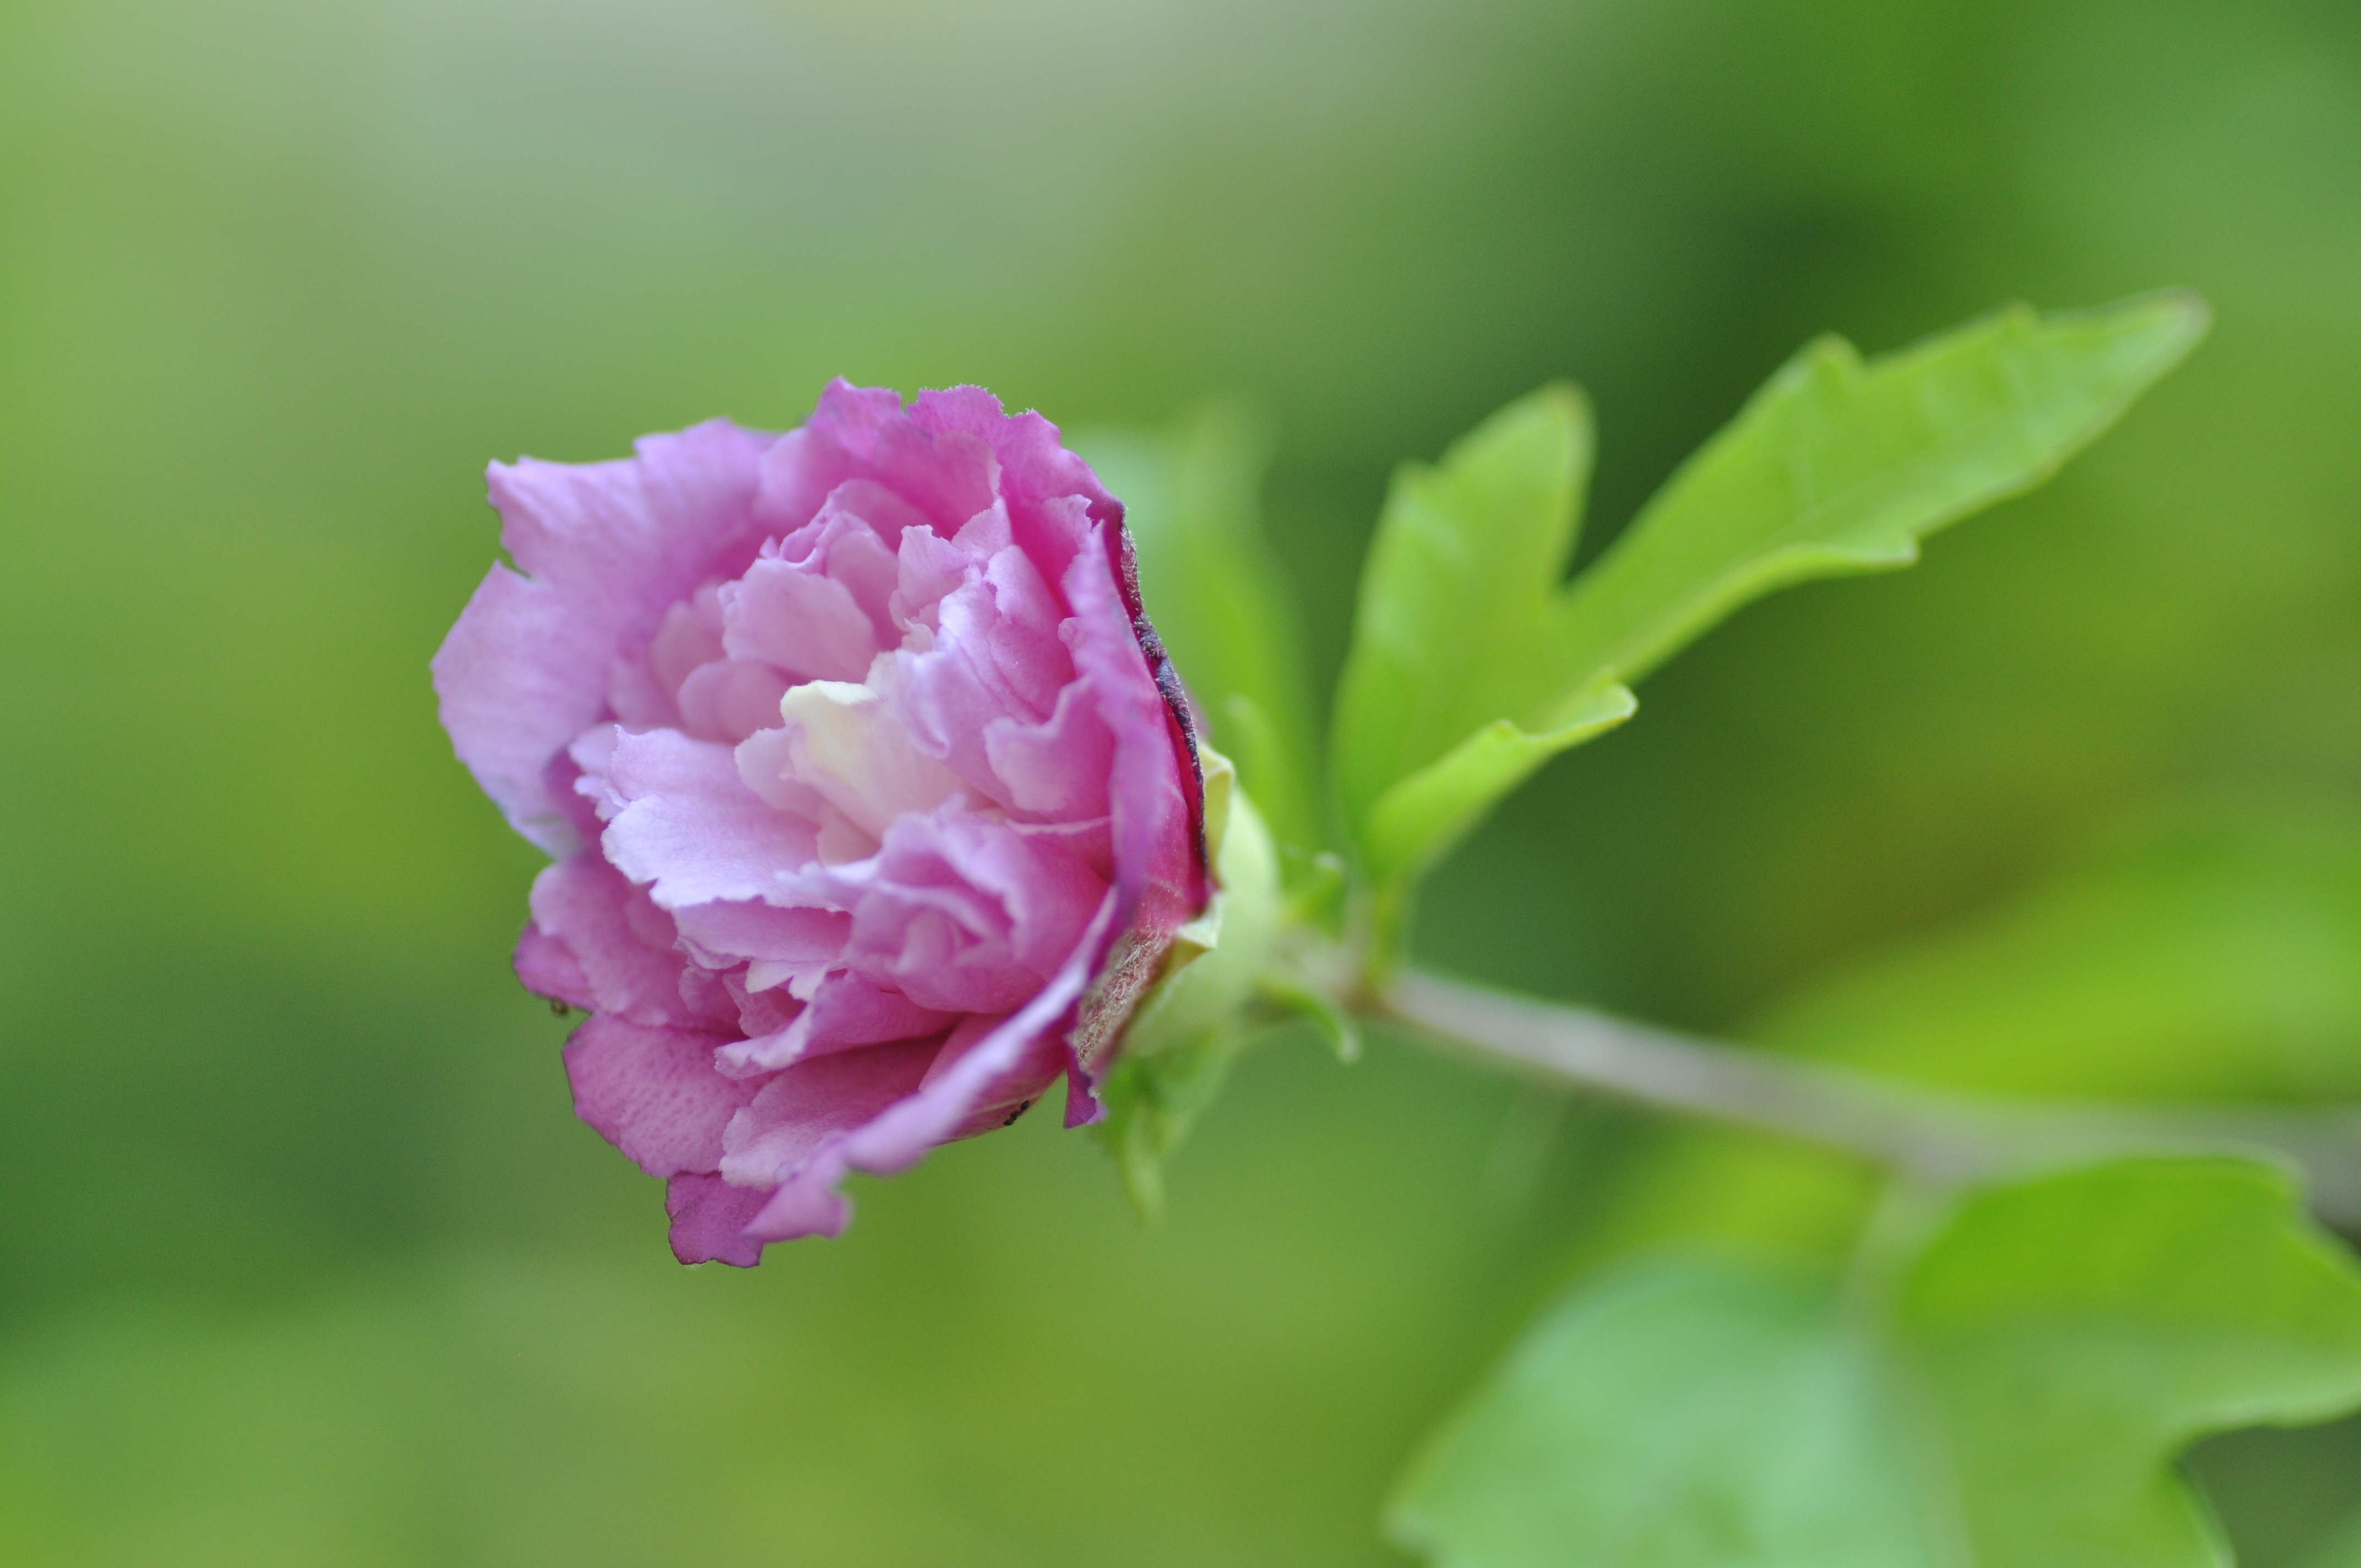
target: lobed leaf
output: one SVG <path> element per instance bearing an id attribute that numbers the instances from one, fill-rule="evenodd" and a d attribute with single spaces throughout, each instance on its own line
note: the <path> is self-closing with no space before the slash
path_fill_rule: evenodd
<path id="1" fill-rule="evenodd" d="M 2222 1159 L 2125 1161 L 1994 1191 L 1969 1203 L 1910 1274 L 1896 1314 L 1922 1388 L 1941 1411 L 1942 1442 L 1975 1561 L 2007 1567 L 2069 1561 L 2213 1566 L 2224 1560 L 2209 1518 L 2169 1461 L 2197 1436 L 2236 1427 L 2322 1420 L 2361 1404 L 2361 1275 L 2344 1248 L 2304 1219 L 2296 1183 L 2275 1167 Z"/>
<path id="2" fill-rule="evenodd" d="M 1597 718 L 1613 706 L 1565 701 L 1578 696 L 1552 613 L 1575 543 L 1593 446 L 1587 405 L 1573 387 L 1551 385 L 1500 411 L 1453 446 L 1435 468 L 1407 465 L 1395 477 L 1364 570 L 1354 635 L 1337 696 L 1331 762 L 1348 828 L 1371 879 L 1380 884 L 1410 874 L 1548 756 L 1614 721 Z"/>
<path id="3" fill-rule="evenodd" d="M 1609 686 L 1593 693 L 1589 703 L 1554 729 L 1540 734 L 1528 733 L 1509 719 L 1497 719 L 1474 732 L 1444 756 L 1389 787 L 1368 812 L 1363 835 L 1365 857 L 1375 874 L 1385 881 L 1413 873 L 1442 856 L 1479 822 L 1486 812 L 1554 754 L 1623 721 L 1636 709 L 1636 700 L 1626 687 Z"/>
<path id="4" fill-rule="evenodd" d="M 1864 364 L 1849 343 L 1830 335 L 1809 344 L 1674 477 L 1576 587 L 1565 606 L 1565 634 L 1587 680 L 1635 680 L 1740 605 L 1776 588 L 1817 576 L 1897 568 L 1916 561 L 1918 540 L 1975 510 L 2035 486 L 2115 421 L 2136 396 L 2179 362 L 2204 333 L 2208 313 L 2194 295 L 2167 292 L 2094 311 L 2039 316 L 2018 305 L 1912 348 Z"/>
<path id="5" fill-rule="evenodd" d="M 1397 478 L 1372 544 L 1335 718 L 1334 764 L 1347 831 L 1370 879 L 1381 888 L 1413 877 L 1551 754 L 1599 732 L 1632 711 L 1623 688 L 1743 602 L 1806 578 L 1900 567 L 1916 559 L 1919 539 L 1970 512 L 2036 484 L 2102 431 L 2197 342 L 2208 318 L 2195 297 L 2168 293 L 2088 313 L 2037 317 L 2022 306 L 1868 364 L 1833 336 L 1810 344 L 1676 474 L 1594 566 L 1562 588 L 1592 449 L 1587 410 L 1571 388 L 1549 388 L 1494 416 L 1432 468 L 1406 467 Z"/>
<path id="6" fill-rule="evenodd" d="M 1447 1568 L 2217 1568 L 2225 1559 L 2208 1519 L 2171 1463 L 2198 1434 L 2260 1422 L 2313 1420 L 2361 1402 L 2361 1270 L 2303 1217 L 2290 1180 L 2276 1168 L 2238 1160 L 2139 1159 L 2054 1175 L 1970 1198 L 1880 1292 L 1731 1262 L 1651 1261 L 1574 1291 L 1532 1330 L 1488 1385 L 1448 1424 L 1403 1484 L 1389 1517 L 1396 1538 Z"/>

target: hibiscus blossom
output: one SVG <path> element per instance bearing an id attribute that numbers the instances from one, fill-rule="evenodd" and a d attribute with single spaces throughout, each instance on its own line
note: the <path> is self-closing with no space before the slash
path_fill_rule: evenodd
<path id="1" fill-rule="evenodd" d="M 494 565 L 434 661 L 442 715 L 458 754 L 519 830 L 557 859 L 537 880 L 515 966 L 530 989 L 592 1014 L 566 1045 L 566 1062 L 581 1116 L 667 1187 L 675 1254 L 751 1266 L 765 1242 L 842 1229 L 844 1173 L 903 1169 L 934 1145 L 1010 1124 L 1064 1075 L 1069 1124 L 1088 1121 L 1126 1020 L 1181 926 L 1205 907 L 1203 791 L 1185 701 L 1141 610 L 1121 506 L 1038 414 L 1008 415 L 980 388 L 900 396 L 835 382 L 804 428 L 776 436 L 718 422 L 639 442 L 633 458 L 591 465 L 494 465 L 489 488 L 516 569 Z"/>

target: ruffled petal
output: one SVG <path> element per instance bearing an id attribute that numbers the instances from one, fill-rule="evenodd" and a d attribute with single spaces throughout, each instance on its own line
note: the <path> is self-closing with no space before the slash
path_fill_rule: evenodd
<path id="1" fill-rule="evenodd" d="M 672 1177 L 667 1183 L 664 1207 L 671 1221 L 669 1239 L 675 1255 L 683 1265 L 717 1261 L 743 1268 L 758 1265 L 763 1244 L 746 1234 L 746 1226 L 770 1198 L 769 1190 L 735 1188 L 718 1175 L 691 1173 Z"/>
<path id="2" fill-rule="evenodd" d="M 733 901 L 688 905 L 675 912 L 677 927 L 691 954 L 708 968 L 721 970 L 748 960 L 776 965 L 785 972 L 807 966 L 830 967 L 851 935 L 851 916 L 846 912 L 806 907 L 782 907 L 758 901 Z M 749 978 L 749 988 L 760 991 L 773 983 Z"/>
<path id="3" fill-rule="evenodd" d="M 724 1046 L 715 1057 L 719 1069 L 737 1077 L 753 1077 L 836 1051 L 918 1038 L 940 1040 L 961 1021 L 961 1013 L 924 1008 L 899 991 L 880 987 L 860 974 L 840 970 L 824 978 L 808 1003 L 776 1030 Z"/>
<path id="4" fill-rule="evenodd" d="M 797 888 L 804 897 L 852 912 L 843 962 L 927 1006 L 953 1012 L 1003 1012 L 1015 1008 L 1064 960 L 1105 891 L 1105 883 L 1065 836 L 1026 832 L 1019 827 L 974 814 L 955 801 L 927 816 L 908 814 L 893 822 L 879 853 L 865 860 L 807 872 Z"/>
<path id="5" fill-rule="evenodd" d="M 1068 1017 L 1093 978 L 1091 957 L 1111 938 L 1117 905 L 1112 888 L 1068 962 L 1021 1008 L 958 1056 L 947 1070 L 926 1081 L 922 1065 L 912 1092 L 895 1098 L 848 1132 L 813 1134 L 817 1122 L 803 1124 L 808 1139 L 796 1142 L 796 1159 L 773 1167 L 780 1189 L 749 1225 L 749 1234 L 766 1242 L 815 1234 L 839 1234 L 850 1214 L 849 1205 L 836 1189 L 847 1172 L 855 1168 L 880 1175 L 900 1171 L 959 1132 L 1027 1059 L 1040 1041 Z M 824 1058 L 781 1073 L 774 1085 L 799 1073 L 907 1047 L 887 1047 Z"/>
<path id="6" fill-rule="evenodd" d="M 588 1011 L 595 1005 L 588 977 L 568 947 L 529 923 L 522 933 L 512 958 L 512 968 L 522 984 L 530 992 L 567 1007 Z"/>
<path id="7" fill-rule="evenodd" d="M 977 795 L 1004 806 L 1023 809 L 993 763 L 986 735 L 995 721 L 1026 726 L 1049 718 L 1075 669 L 1059 629 L 1062 611 L 1033 567 L 1012 545 L 981 553 L 968 549 L 969 534 L 948 545 L 926 532 L 914 530 L 904 535 L 902 585 L 895 597 L 896 612 L 929 618 L 870 677 L 915 747 L 938 759 Z"/>
<path id="8" fill-rule="evenodd" d="M 1193 745 L 1180 712 L 1152 674 L 1105 554 L 1094 552 L 1078 556 L 1064 583 L 1075 613 L 1065 627 L 1076 666 L 1112 739 L 1113 757 L 1108 772 L 1108 797 L 1125 925 L 1145 922 L 1166 933 L 1185 923 L 1204 903 L 1205 874 L 1199 843 L 1202 782 L 1196 775 Z"/>
<path id="9" fill-rule="evenodd" d="M 874 625 L 848 586 L 818 569 L 767 556 L 755 562 L 743 577 L 722 591 L 725 648 L 733 658 L 762 661 L 794 674 L 797 680 L 859 681 L 881 648 Z"/>
<path id="10" fill-rule="evenodd" d="M 1012 1066 L 985 1082 L 975 1093 L 967 1115 L 945 1139 L 947 1143 L 1009 1126 L 1044 1095 L 1067 1066 L 1063 1046 L 1053 1032 L 1037 1036 Z M 949 1075 L 967 1054 L 987 1041 L 1005 1021 L 1005 1015 L 972 1014 L 947 1040 L 930 1066 L 920 1091 Z"/>
<path id="11" fill-rule="evenodd" d="M 1037 411 L 1006 416 L 998 399 L 982 388 L 970 386 L 919 393 L 907 415 L 913 424 L 933 433 L 965 432 L 989 444 L 998 467 L 998 491 L 1007 506 L 1016 542 L 1053 582 L 1060 578 L 1099 525 L 1119 525 L 1123 510 L 1082 459 L 1063 447 L 1058 428 Z M 1083 506 L 1072 510 L 1060 505 L 1069 498 L 1079 498 Z"/>
<path id="12" fill-rule="evenodd" d="M 1004 716 L 983 726 L 983 742 L 990 766 L 1016 808 L 1040 816 L 1069 820 L 1098 818 L 1109 815 L 1108 780 L 1115 742 L 1088 684 L 1076 681 L 1060 691 L 1050 718 L 1032 725 Z"/>
<path id="13" fill-rule="evenodd" d="M 711 575 L 736 576 L 759 543 L 752 510 L 763 455 L 775 439 L 718 421 L 673 435 L 646 438 L 632 459 L 578 466 L 523 460 L 512 466 L 494 465 L 489 476 L 492 501 L 503 518 L 502 542 L 519 569 L 494 565 L 432 662 L 443 721 L 460 757 L 521 833 L 556 857 L 572 852 L 577 839 L 563 803 L 550 794 L 546 773 L 552 759 L 605 710 L 611 663 L 627 644 L 652 634 L 666 609 Z"/>
<path id="14" fill-rule="evenodd" d="M 879 438 L 883 432 L 904 417 L 903 400 L 894 389 L 857 388 L 839 376 L 825 388 L 806 429 L 863 465 L 873 465 Z"/>
<path id="15" fill-rule="evenodd" d="M 723 1156 L 725 1127 L 758 1093 L 760 1085 L 727 1078 L 714 1069 L 713 1053 L 725 1038 L 703 1032 L 649 1026 L 603 1014 L 589 1020 L 569 1038 L 564 1056 L 577 1115 L 654 1177 L 714 1171 Z"/>
<path id="16" fill-rule="evenodd" d="M 521 974 L 526 966 L 528 945 L 539 955 L 544 939 L 560 946 L 579 968 L 588 995 L 565 994 L 527 982 L 530 988 L 581 1007 L 645 1024 L 690 1026 L 698 1023 L 681 998 L 680 982 L 685 959 L 675 948 L 672 922 L 598 854 L 586 852 L 545 868 L 534 883 L 531 897 L 533 921 L 517 956 Z"/>
<path id="17" fill-rule="evenodd" d="M 888 422 L 878 433 L 872 459 L 878 480 L 928 518 L 945 534 L 956 533 L 968 520 L 994 504 L 999 467 L 989 438 L 963 430 L 929 428 L 917 420 L 903 418 Z"/>
<path id="18" fill-rule="evenodd" d="M 703 665 L 691 673 L 678 688 L 677 706 L 682 729 L 697 739 L 736 744 L 761 730 L 780 726 L 780 702 L 791 683 L 771 665 L 749 660 L 726 659 Z"/>
<path id="19" fill-rule="evenodd" d="M 1072 1033 L 1070 1122 L 1094 1120 L 1103 1113 L 1093 1087 L 1115 1051 L 1124 1024 L 1158 971 L 1173 933 L 1203 907 L 1209 888 L 1202 838 L 1202 785 L 1184 701 L 1138 607 L 1128 542 L 1118 528 L 1096 549 L 1076 555 L 1062 585 L 1075 613 L 1066 629 L 1079 674 L 1088 684 L 1115 744 L 1109 776 L 1109 802 L 1118 915 L 1093 968 L 1100 976 Z"/>
<path id="20" fill-rule="evenodd" d="M 669 910 L 718 901 L 760 899 L 817 855 L 818 831 L 810 821 L 772 806 L 742 783 L 731 747 L 692 740 L 668 729 L 618 737 L 605 784 L 615 808 L 600 842 L 607 859 L 634 883 L 649 885 L 657 905 Z"/>
<path id="21" fill-rule="evenodd" d="M 740 1186 L 774 1188 L 807 1165 L 818 1151 L 913 1095 L 941 1045 L 937 1040 L 884 1045 L 825 1056 L 799 1063 L 768 1079 L 726 1130 L 720 1174 Z M 819 1184 L 820 1201 L 796 1207 L 798 1229 L 782 1232 L 776 1223 L 749 1227 L 763 1241 L 785 1239 L 788 1234 L 838 1234 L 850 1212 L 829 1179 Z"/>

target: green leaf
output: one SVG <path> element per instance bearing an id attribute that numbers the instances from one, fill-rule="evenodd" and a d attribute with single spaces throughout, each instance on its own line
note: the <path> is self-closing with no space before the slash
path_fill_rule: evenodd
<path id="1" fill-rule="evenodd" d="M 1831 335 L 1810 343 L 1680 470 L 1577 585 L 1566 607 L 1566 633 L 1587 678 L 1635 680 L 1740 605 L 1776 588 L 1814 577 L 1896 568 L 1916 560 L 1918 540 L 1971 512 L 2035 486 L 2119 418 L 2134 399 L 2180 360 L 2204 333 L 2208 313 L 2193 295 L 2169 292 L 2099 310 L 2039 317 L 2022 305 L 1865 365 L 1850 344 Z"/>
<path id="2" fill-rule="evenodd" d="M 1609 686 L 1592 694 L 1588 706 L 1572 714 L 1558 728 L 1538 735 L 1528 733 L 1508 719 L 1498 719 L 1475 731 L 1442 758 L 1390 786 L 1368 812 L 1364 831 L 1364 854 L 1374 876 L 1384 882 L 1415 874 L 1445 853 L 1477 823 L 1488 810 L 1556 753 L 1621 722 L 1636 709 L 1636 701 L 1626 687 Z"/>
<path id="3" fill-rule="evenodd" d="M 1994 907 L 1837 970 L 1780 1003 L 1741 1035 L 1764 1047 L 1960 1091 L 2089 1100 L 2260 1102 L 2361 1100 L 2361 813 L 2298 811 L 2277 804 L 2179 810 L 2110 832 L 2061 870 Z M 1844 1156 L 1763 1135 L 1689 1124 L 1666 1128 L 1628 1168 L 1618 1197 L 1586 1238 L 1586 1259 L 1596 1264 L 1669 1243 L 1815 1263 L 1843 1256 L 1876 1195 L 1875 1172 Z"/>
<path id="4" fill-rule="evenodd" d="M 1609 724 L 1603 706 L 1576 689 L 1553 611 L 1574 545 L 1592 446 L 1588 409 L 1575 388 L 1555 384 L 1508 407 L 1455 444 L 1435 468 L 1406 465 L 1390 490 L 1363 576 L 1354 637 L 1338 694 L 1332 762 L 1348 827 L 1371 879 L 1380 883 L 1410 874 L 1549 755 Z M 1389 794 L 1410 782 L 1409 797 Z"/>
<path id="5" fill-rule="evenodd" d="M 2361 1568 L 2361 1509 L 2356 1509 L 2329 1531 L 2327 1537 L 2302 1556 L 2297 1568 Z"/>
<path id="6" fill-rule="evenodd" d="M 2202 1517 L 2166 1460 L 2200 1434 L 2240 1426 L 2320 1421 L 2361 1403 L 2361 1278 L 2344 1249 L 2303 1218 L 2295 1184 L 2278 1168 L 2234 1160 L 2122 1162 L 2000 1190 L 1970 1203 L 1910 1275 L 1898 1314 L 1925 1384 L 1942 1409 L 1971 1538 L 1992 1563 L 2054 1562 L 2067 1543 L 2103 1562 L 2208 1564 L 2218 1560 Z"/>
<path id="7" fill-rule="evenodd" d="M 1167 434 L 1086 433 L 1073 443 L 1126 508 L 1147 611 L 1207 720 L 1215 743 L 1236 761 L 1242 781 L 1280 842 L 1313 850 L 1322 844 L 1312 746 L 1315 730 L 1298 610 L 1283 569 L 1260 532 L 1259 489 L 1270 446 L 1262 427 L 1238 405 L 1217 402 Z"/>
<path id="8" fill-rule="evenodd" d="M 1410 1473 L 1389 1514 L 1390 1534 L 1442 1568 L 1695 1568 L 1744 1563 L 1756 1568 L 1931 1568 L 1902 1454 L 1870 1350 L 1838 1328 L 1830 1292 L 1814 1284 L 1705 1261 L 1652 1262 L 1564 1300 L 1529 1332 L 1489 1383 L 1455 1416 Z"/>
<path id="9" fill-rule="evenodd" d="M 1750 1034 L 1784 1050 L 1891 1071 L 1938 1086 L 1989 1092 L 2114 1098 L 2274 1101 L 2361 1097 L 2361 819 L 2346 813 L 2315 816 L 2273 807 L 2186 812 L 2152 819 L 1996 910 L 1834 974 L 1782 1004 Z"/>
<path id="10" fill-rule="evenodd" d="M 1971 1198 L 1883 1284 L 1860 1273 L 1843 1286 L 1737 1263 L 1653 1261 L 1576 1290 L 1545 1316 L 1411 1470 L 1389 1514 L 1396 1538 L 1448 1568 L 2215 1568 L 2226 1560 L 2207 1518 L 2172 1466 L 2177 1453 L 2202 1433 L 2259 1423 L 2317 1420 L 2361 1402 L 2361 1275 L 2340 1247 L 2303 1219 L 2290 1180 L 2275 1168 L 2236 1160 L 2142 1159 L 2054 1175 Z"/>
<path id="11" fill-rule="evenodd" d="M 1588 417 L 1572 389 L 1549 388 L 1494 416 L 1431 469 L 1407 467 L 1397 479 L 1371 548 L 1336 715 L 1334 766 L 1347 828 L 1372 882 L 1411 879 L 1550 754 L 1601 730 L 1631 709 L 1620 690 L 1731 610 L 1772 589 L 1813 577 L 1899 567 L 1916 559 L 1918 539 L 1970 512 L 2036 484 L 2101 432 L 2198 341 L 2207 316 L 2194 297 L 2172 293 L 2046 319 L 2019 307 L 1868 365 L 1835 337 L 1812 343 L 1682 468 L 1592 568 L 1561 588 L 1590 457 Z"/>

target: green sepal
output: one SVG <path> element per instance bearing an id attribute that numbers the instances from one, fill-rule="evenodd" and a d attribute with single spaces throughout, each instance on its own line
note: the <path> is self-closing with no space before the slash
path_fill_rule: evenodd
<path id="1" fill-rule="evenodd" d="M 1261 970 L 1269 960 L 1281 915 L 1276 846 L 1255 805 L 1246 797 L 1226 756 L 1201 746 L 1207 850 L 1213 867 L 1213 883 L 1205 911 L 1176 931 L 1159 972 L 1126 1028 L 1121 1049 L 1125 1058 L 1148 1058 L 1194 1040 L 1207 1030 L 1228 1020 L 1252 1000 Z"/>
<path id="2" fill-rule="evenodd" d="M 1286 970 L 1267 970 L 1257 983 L 1258 996 L 1279 1014 L 1311 1025 L 1341 1063 L 1357 1062 L 1362 1053 L 1362 1037 L 1357 1019 L 1327 990 Z"/>
<path id="3" fill-rule="evenodd" d="M 1152 1219 L 1162 1212 L 1161 1163 L 1215 1097 L 1247 1032 L 1246 1010 L 1255 1003 L 1278 936 L 1282 910 L 1276 847 L 1258 813 L 1239 787 L 1228 758 L 1202 747 L 1207 845 L 1216 875 L 1206 911 L 1176 932 L 1158 978 L 1126 1028 L 1115 1063 L 1098 1088 L 1106 1113 L 1096 1134 L 1114 1157 L 1132 1201 L 1143 1217 Z"/>
<path id="4" fill-rule="evenodd" d="M 1115 1160 L 1129 1201 L 1144 1223 L 1159 1222 L 1164 1211 L 1163 1163 L 1219 1094 L 1245 1036 L 1235 1023 L 1224 1023 L 1151 1057 L 1123 1056 L 1099 1089 L 1108 1114 L 1093 1130 Z"/>

